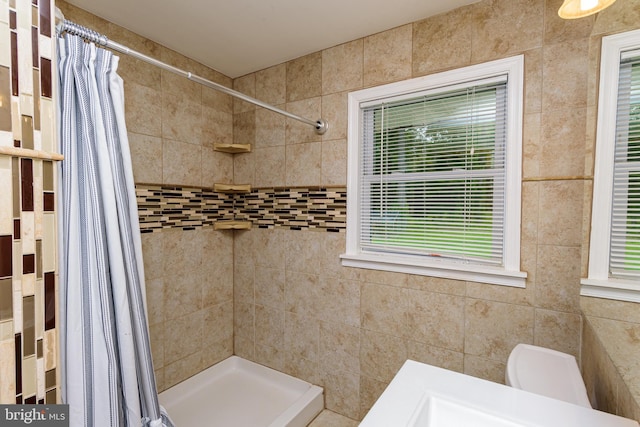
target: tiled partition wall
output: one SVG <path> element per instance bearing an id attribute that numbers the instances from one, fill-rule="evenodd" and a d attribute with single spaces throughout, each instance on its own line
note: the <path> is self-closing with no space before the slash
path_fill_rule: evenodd
<path id="1" fill-rule="evenodd" d="M 593 406 L 605 411 L 620 414 L 640 421 L 640 358 L 640 304 L 586 297 L 582 297 L 581 303 L 584 315 L 584 327 L 582 348 L 583 376 Z"/>
<path id="2" fill-rule="evenodd" d="M 255 188 L 331 186 L 346 185 L 347 92 L 519 54 L 525 56 L 525 86 L 521 269 L 529 273 L 525 289 L 341 267 L 339 257 L 345 250 L 345 233 L 327 233 L 279 228 L 236 233 L 234 263 L 235 353 L 324 386 L 327 408 L 357 420 L 365 414 L 407 357 L 503 383 L 507 357 L 516 343 L 534 343 L 582 357 L 592 400 L 602 409 L 639 419 L 640 385 L 638 361 L 640 328 L 639 303 L 612 303 L 597 299 L 580 303 L 580 278 L 586 276 L 600 42 L 602 35 L 640 28 L 640 0 L 620 0 L 599 15 L 572 21 L 561 20 L 556 13 L 563 0 L 485 0 L 459 9 L 330 48 L 235 79 L 234 88 L 302 116 L 328 120 L 329 130 L 319 137 L 307 126 L 237 101 L 234 108 L 234 137 L 237 143 L 254 143 L 254 152 L 236 156 L 234 163 L 235 184 L 251 183 Z M 582 344 L 583 308 L 589 316 Z"/>
<path id="3" fill-rule="evenodd" d="M 38 152 L 54 152 L 55 128 L 53 120 L 52 79 L 53 46 L 52 35 L 52 0 L 0 0 L 0 149 L 6 150 L 0 156 L 0 275 L 0 403 L 56 403 L 58 391 L 57 381 L 56 310 L 56 275 L 55 162 L 37 158 Z M 12 154 L 7 154 L 7 147 L 14 147 Z"/>

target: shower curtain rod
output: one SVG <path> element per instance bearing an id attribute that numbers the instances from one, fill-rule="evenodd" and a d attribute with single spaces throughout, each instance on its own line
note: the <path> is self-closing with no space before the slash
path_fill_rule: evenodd
<path id="1" fill-rule="evenodd" d="M 60 17 L 61 13 L 58 8 L 56 12 L 57 31 L 59 35 L 65 32 L 78 36 L 85 40 L 118 52 L 123 53 L 150 64 L 182 76 L 190 80 L 205 86 L 219 91 L 274 112 L 304 123 L 313 126 L 316 133 L 322 135 L 327 131 L 328 125 L 322 118 L 315 121 L 305 118 L 283 110 L 269 104 L 196 75 L 165 63 L 136 51 L 114 41 L 110 40 L 105 36 L 95 31 Z"/>

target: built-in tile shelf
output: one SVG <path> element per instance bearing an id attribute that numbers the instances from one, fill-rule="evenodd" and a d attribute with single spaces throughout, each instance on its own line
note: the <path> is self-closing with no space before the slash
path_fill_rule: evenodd
<path id="1" fill-rule="evenodd" d="M 221 193 L 249 193 L 251 190 L 251 184 L 232 184 L 214 183 L 214 191 Z"/>
<path id="2" fill-rule="evenodd" d="M 251 184 L 229 184 L 217 183 L 213 185 L 215 192 L 231 194 L 249 193 L 251 190 Z M 252 226 L 252 222 L 248 221 L 224 220 L 222 221 L 214 222 L 214 230 L 249 230 Z M 214 143 L 214 150 L 234 154 L 238 154 L 251 152 L 252 148 L 251 144 L 219 143 Z"/>
<path id="3" fill-rule="evenodd" d="M 243 221 L 227 220 L 222 221 L 218 221 L 214 223 L 214 230 L 247 230 L 251 229 L 252 225 L 251 221 Z"/>
<path id="4" fill-rule="evenodd" d="M 217 151 L 229 153 L 234 154 L 251 152 L 252 149 L 251 144 L 245 144 L 223 143 L 214 143 L 214 150 Z"/>

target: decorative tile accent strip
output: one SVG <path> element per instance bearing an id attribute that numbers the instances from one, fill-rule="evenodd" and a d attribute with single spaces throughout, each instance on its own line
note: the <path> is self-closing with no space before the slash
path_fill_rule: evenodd
<path id="1" fill-rule="evenodd" d="M 236 194 L 236 203 L 235 220 L 247 220 L 261 228 L 285 227 L 293 230 L 316 229 L 322 231 L 338 232 L 346 230 L 346 189 L 342 188 L 289 188 L 277 189 L 270 188 L 253 190 L 250 194 Z"/>
<path id="2" fill-rule="evenodd" d="M 209 189 L 173 187 L 149 186 L 137 185 L 136 191 L 141 232 L 146 233 L 158 231 L 169 228 L 193 229 L 197 227 L 212 226 L 215 221 L 222 220 L 232 220 L 234 213 L 234 200 L 232 195 L 217 193 Z"/>
<path id="3" fill-rule="evenodd" d="M 283 227 L 294 230 L 313 230 L 333 232 L 343 232 L 346 228 L 346 188 L 309 188 L 255 189 L 249 193 L 228 194 L 215 192 L 209 189 L 137 185 L 136 190 L 141 232 L 147 233 L 169 228 L 193 229 L 198 227 L 211 226 L 214 222 L 222 220 L 252 221 L 254 227 L 265 228 Z"/>

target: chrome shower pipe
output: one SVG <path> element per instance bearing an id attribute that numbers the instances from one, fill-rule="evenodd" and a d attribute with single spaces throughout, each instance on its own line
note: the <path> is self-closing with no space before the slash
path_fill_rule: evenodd
<path id="1" fill-rule="evenodd" d="M 58 10 L 56 11 L 57 23 L 56 27 L 58 34 L 67 33 L 78 36 L 87 41 L 92 42 L 98 45 L 130 56 L 163 69 L 182 76 L 192 81 L 250 103 L 309 125 L 314 127 L 316 133 L 322 135 L 328 130 L 328 123 L 322 119 L 312 120 L 296 115 L 249 96 L 226 87 L 222 85 L 201 77 L 189 72 L 170 65 L 131 49 L 123 45 L 108 39 L 106 36 L 88 28 L 65 19 Z"/>

